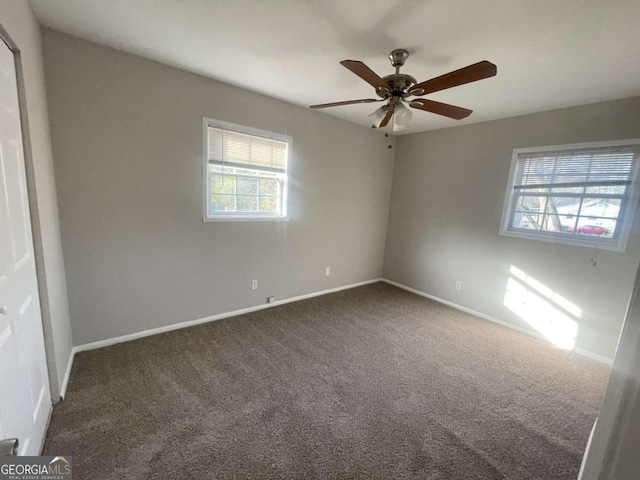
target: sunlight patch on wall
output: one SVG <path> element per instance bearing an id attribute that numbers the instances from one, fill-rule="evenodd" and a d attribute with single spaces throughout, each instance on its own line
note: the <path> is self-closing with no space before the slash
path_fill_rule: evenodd
<path id="1" fill-rule="evenodd" d="M 571 350 L 575 345 L 579 326 L 576 320 L 582 316 L 582 310 L 574 304 L 555 292 L 550 288 L 516 267 L 512 265 L 510 269 L 510 275 L 505 294 L 504 305 L 529 324 L 553 344 L 564 349 Z"/>

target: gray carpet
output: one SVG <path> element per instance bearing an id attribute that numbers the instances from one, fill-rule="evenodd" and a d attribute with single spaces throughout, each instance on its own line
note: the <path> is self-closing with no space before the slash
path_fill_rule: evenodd
<path id="1" fill-rule="evenodd" d="M 46 455 L 72 455 L 76 479 L 115 479 L 368 478 L 575 480 L 584 448 L 601 400 L 609 371 L 605 366 L 386 284 L 379 283 L 76 355 L 65 401 L 55 407 L 44 450 Z"/>

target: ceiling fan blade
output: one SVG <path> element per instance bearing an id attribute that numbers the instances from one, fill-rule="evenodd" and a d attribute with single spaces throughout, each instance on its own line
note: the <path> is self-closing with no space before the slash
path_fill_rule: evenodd
<path id="1" fill-rule="evenodd" d="M 345 101 L 339 102 L 327 103 L 323 104 L 311 105 L 310 108 L 315 109 L 325 108 L 330 107 L 346 105 L 357 104 L 372 103 L 376 102 L 385 101 L 382 99 L 361 99 L 357 100 Z"/>
<path id="2" fill-rule="evenodd" d="M 468 117 L 472 112 L 472 110 L 467 109 L 448 104 L 425 99 L 415 99 L 410 102 L 409 105 L 414 108 L 419 109 L 458 120 Z"/>
<path id="3" fill-rule="evenodd" d="M 382 128 L 386 127 L 390 120 L 393 114 L 395 109 L 395 105 L 389 105 L 389 107 L 384 118 L 383 119 L 378 128 Z"/>
<path id="4" fill-rule="evenodd" d="M 362 62 L 353 60 L 344 60 L 339 63 L 377 89 L 385 89 L 391 92 L 391 89 L 385 81 L 366 65 Z"/>
<path id="5" fill-rule="evenodd" d="M 493 63 L 486 61 L 482 61 L 477 63 L 426 81 L 416 84 L 409 91 L 415 95 L 423 95 L 484 79 L 497 75 L 497 67 Z"/>

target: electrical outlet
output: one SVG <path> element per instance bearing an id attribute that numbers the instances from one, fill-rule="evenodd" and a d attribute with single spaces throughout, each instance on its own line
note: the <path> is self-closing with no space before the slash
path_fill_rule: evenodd
<path id="1" fill-rule="evenodd" d="M 267 303 L 269 303 L 270 304 L 275 302 L 275 296 L 270 296 L 268 297 L 267 298 Z"/>
<path id="2" fill-rule="evenodd" d="M 258 280 L 252 280 L 251 285 L 251 289 L 253 290 L 257 290 L 258 288 Z"/>
<path id="3" fill-rule="evenodd" d="M 460 290 L 462 287 L 462 282 L 460 281 L 456 281 L 455 284 L 455 289 Z"/>
<path id="4" fill-rule="evenodd" d="M 325 276 L 330 276 L 330 267 L 326 266 L 328 267 L 325 267 Z"/>

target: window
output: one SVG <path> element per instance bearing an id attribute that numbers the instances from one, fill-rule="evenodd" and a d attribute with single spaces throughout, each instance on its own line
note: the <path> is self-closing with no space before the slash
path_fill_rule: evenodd
<path id="1" fill-rule="evenodd" d="M 640 140 L 625 140 L 614 142 L 601 142 L 585 144 L 521 149 L 514 150 L 500 234 L 578 245 L 594 246 L 617 251 L 625 251 L 638 198 L 637 175 L 640 158 Z"/>
<path id="2" fill-rule="evenodd" d="M 253 129 L 204 118 L 205 166 L 205 221 L 231 220 L 229 221 L 287 219 L 287 201 L 289 156 L 291 137 L 275 133 Z"/>

